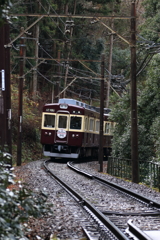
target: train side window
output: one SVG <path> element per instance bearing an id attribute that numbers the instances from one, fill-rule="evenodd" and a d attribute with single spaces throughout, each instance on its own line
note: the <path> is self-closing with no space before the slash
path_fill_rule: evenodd
<path id="1" fill-rule="evenodd" d="M 95 131 L 98 132 L 99 132 L 100 125 L 100 121 L 98 120 L 96 120 L 96 127 Z"/>
<path id="2" fill-rule="evenodd" d="M 53 128 L 55 127 L 55 115 L 45 114 L 44 117 L 44 127 Z"/>
<path id="3" fill-rule="evenodd" d="M 115 124 L 116 123 L 111 122 L 111 128 L 110 131 L 112 135 L 114 130 Z"/>
<path id="4" fill-rule="evenodd" d="M 85 121 L 85 131 L 89 130 L 88 129 L 88 118 L 86 116 Z"/>
<path id="5" fill-rule="evenodd" d="M 64 116 L 60 115 L 59 118 L 58 124 L 58 128 L 65 128 L 66 130 L 67 126 L 67 116 Z"/>
<path id="6" fill-rule="evenodd" d="M 104 132 L 105 134 L 109 134 L 110 132 L 110 123 L 108 122 L 105 123 L 105 128 L 104 129 L 105 131 Z"/>
<path id="7" fill-rule="evenodd" d="M 94 119 L 91 118 L 89 121 L 89 131 L 94 131 Z"/>
<path id="8" fill-rule="evenodd" d="M 76 129 L 80 130 L 82 125 L 82 117 L 72 116 L 70 118 L 70 129 Z"/>

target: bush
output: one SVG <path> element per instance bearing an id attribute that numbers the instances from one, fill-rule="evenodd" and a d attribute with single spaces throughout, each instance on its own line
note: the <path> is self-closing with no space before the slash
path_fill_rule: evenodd
<path id="1" fill-rule="evenodd" d="M 43 214 L 47 213 L 48 209 L 46 204 L 47 196 L 44 192 L 33 192 L 22 186 L 19 182 L 19 190 L 11 190 L 8 188 L 9 184 L 14 184 L 13 178 L 15 177 L 12 172 L 12 170 L 6 162 L 9 160 L 5 157 L 0 152 L 0 239 L 7 240 L 24 240 L 29 238 L 25 237 L 25 232 L 29 231 L 27 228 L 27 224 L 28 218 L 32 216 L 36 218 L 40 217 Z"/>

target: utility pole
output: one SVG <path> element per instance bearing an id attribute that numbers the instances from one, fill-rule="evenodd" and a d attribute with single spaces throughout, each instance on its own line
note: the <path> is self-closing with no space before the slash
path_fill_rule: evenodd
<path id="1" fill-rule="evenodd" d="M 139 171 L 138 152 L 138 137 L 137 118 L 137 93 L 136 74 L 136 8 L 135 4 L 136 0 L 131 0 L 131 150 L 132 170 L 132 182 L 137 183 L 139 183 Z"/>
<path id="2" fill-rule="evenodd" d="M 107 84 L 107 88 L 106 101 L 106 108 L 109 108 L 110 90 L 111 79 L 112 73 L 111 74 L 112 68 L 112 60 L 113 44 L 113 33 L 110 33 L 110 45 L 109 60 L 109 64 L 108 69 L 109 75 Z M 114 21 L 112 18 L 111 23 L 111 29 L 113 29 L 114 25 Z"/>
<path id="3" fill-rule="evenodd" d="M 11 155 L 12 153 L 12 147 L 11 132 L 12 128 L 11 130 L 11 92 L 10 75 L 10 49 L 9 47 L 5 47 L 5 72 L 6 84 L 5 88 L 6 90 L 6 121 L 6 134 L 8 150 Z M 5 25 L 5 44 L 8 43 L 9 39 L 9 25 L 7 22 Z"/>
<path id="4" fill-rule="evenodd" d="M 99 162 L 100 166 L 99 171 L 102 172 L 103 172 L 103 155 L 104 157 L 103 148 L 103 123 L 104 107 L 104 65 L 105 59 L 104 54 L 102 54 L 101 59 L 101 90 L 100 95 L 101 93 L 100 98 L 100 126 L 99 143 Z"/>
<path id="5" fill-rule="evenodd" d="M 11 131 L 11 99 L 10 78 L 10 48 L 6 45 L 9 41 L 9 26 L 8 22 L 4 19 L 4 24 L 1 26 L 0 31 L 0 50 L 1 54 L 0 63 L 0 142 L 1 148 L 0 150 L 10 152 L 8 153 L 12 154 L 12 150 Z M 10 158 L 9 164 L 13 165 L 12 164 L 12 161 Z M 7 147 L 7 149 L 4 148 Z"/>
<path id="6" fill-rule="evenodd" d="M 64 84 L 64 90 L 66 88 L 67 82 L 68 73 L 69 67 L 69 63 L 67 60 L 66 67 L 65 75 Z M 66 91 L 64 91 L 63 93 L 63 97 L 64 99 L 66 95 Z M 67 59 L 68 61 L 69 59 L 69 55 Z"/>
<path id="7" fill-rule="evenodd" d="M 18 134 L 17 151 L 17 166 L 21 166 L 21 162 L 22 148 L 22 124 L 23 106 L 23 86 L 24 64 L 24 37 L 22 34 L 20 45 L 20 68 L 19 85 L 19 98 L 18 115 Z M 21 28 L 21 31 L 24 32 L 24 28 Z"/>
<path id="8" fill-rule="evenodd" d="M 0 85 L 1 83 L 0 90 L 0 122 L 1 126 L 0 133 L 0 143 L 2 147 L 2 151 L 4 151 L 4 146 L 6 143 L 6 118 L 5 114 L 6 110 L 6 88 L 5 90 L 6 83 L 5 72 L 6 74 L 5 67 L 6 67 L 5 60 L 5 47 L 4 49 L 5 41 L 5 29 L 6 31 L 5 22 L 4 24 L 1 28 L 1 30 L 0 32 L 2 37 L 0 37 L 0 48 L 2 56 L 0 60 L 0 69 L 1 73 L 0 78 L 1 76 L 1 80 Z"/>
<path id="9" fill-rule="evenodd" d="M 73 33 L 73 30 L 74 24 L 73 20 L 67 20 L 65 26 L 65 34 L 70 34 L 70 39 L 67 40 L 66 44 L 68 44 L 68 50 L 66 66 L 65 76 L 64 83 L 64 89 L 65 89 L 67 84 L 67 80 L 69 68 L 69 59 L 71 51 L 71 41 Z M 66 95 L 66 91 L 64 91 L 63 95 L 64 99 Z"/>
<path id="10" fill-rule="evenodd" d="M 58 96 L 59 92 L 60 78 L 60 60 L 61 52 L 62 51 L 58 50 L 58 68 L 57 66 L 58 75 L 56 83 L 54 90 L 54 102 L 58 102 L 59 98 L 59 94 Z"/>

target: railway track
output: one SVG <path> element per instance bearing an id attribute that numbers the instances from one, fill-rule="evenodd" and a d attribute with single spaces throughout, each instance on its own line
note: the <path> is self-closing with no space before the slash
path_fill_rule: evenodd
<path id="1" fill-rule="evenodd" d="M 121 210 L 112 206 L 112 208 L 107 206 L 101 203 L 99 205 L 94 198 L 92 200 L 90 196 L 85 195 L 81 186 L 79 191 L 75 190 L 77 186 L 71 186 L 65 182 L 67 177 L 68 176 L 64 176 L 64 179 L 60 179 L 57 175 L 57 171 L 55 171 L 54 167 L 54 163 L 47 161 L 44 164 L 45 168 L 59 183 L 83 208 L 90 216 L 91 221 L 84 227 L 84 231 L 89 239 L 114 239 L 141 239 L 139 240 L 147 239 L 157 239 L 153 237 L 153 235 L 160 233 L 152 229 L 146 230 L 142 229 L 141 231 L 136 222 L 137 218 L 141 221 L 145 218 L 150 218 L 150 223 L 152 219 L 153 225 L 159 221 L 160 226 L 160 222 L 159 215 L 160 217 L 159 207 L 160 207 L 158 203 L 151 200 L 122 187 L 104 180 L 84 171 L 79 169 L 72 164 L 74 163 L 68 163 L 68 167 L 73 169 L 82 175 L 89 179 L 89 186 L 95 185 L 95 190 L 98 188 L 100 183 L 102 187 L 101 191 L 107 191 L 107 199 L 109 199 L 109 195 L 115 194 L 115 199 L 119 196 L 120 201 L 123 201 L 123 206 L 119 206 Z M 148 230 L 152 233 L 152 238 L 149 234 Z M 91 201 L 85 200 L 90 199 Z M 126 204 L 127 200 L 129 202 Z M 95 203 L 93 204 L 93 200 Z"/>

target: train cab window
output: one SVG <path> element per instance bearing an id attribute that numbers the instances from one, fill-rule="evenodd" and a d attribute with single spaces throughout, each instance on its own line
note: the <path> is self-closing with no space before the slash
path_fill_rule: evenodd
<path id="1" fill-rule="evenodd" d="M 89 131 L 94 131 L 94 119 L 90 119 L 89 122 Z"/>
<path id="2" fill-rule="evenodd" d="M 58 124 L 58 128 L 65 128 L 66 130 L 67 126 L 67 116 L 64 116 L 60 115 L 59 118 Z"/>
<path id="3" fill-rule="evenodd" d="M 95 131 L 98 132 L 99 132 L 100 126 L 100 121 L 98 120 L 96 120 L 96 127 Z"/>
<path id="4" fill-rule="evenodd" d="M 44 127 L 53 128 L 55 127 L 55 115 L 47 114 L 45 114 L 44 117 Z"/>
<path id="5" fill-rule="evenodd" d="M 70 118 L 70 129 L 76 129 L 80 130 L 82 125 L 82 117 L 72 116 Z"/>
<path id="6" fill-rule="evenodd" d="M 109 134 L 110 132 L 110 124 L 111 123 L 107 122 L 105 124 L 104 132 L 105 134 Z"/>

